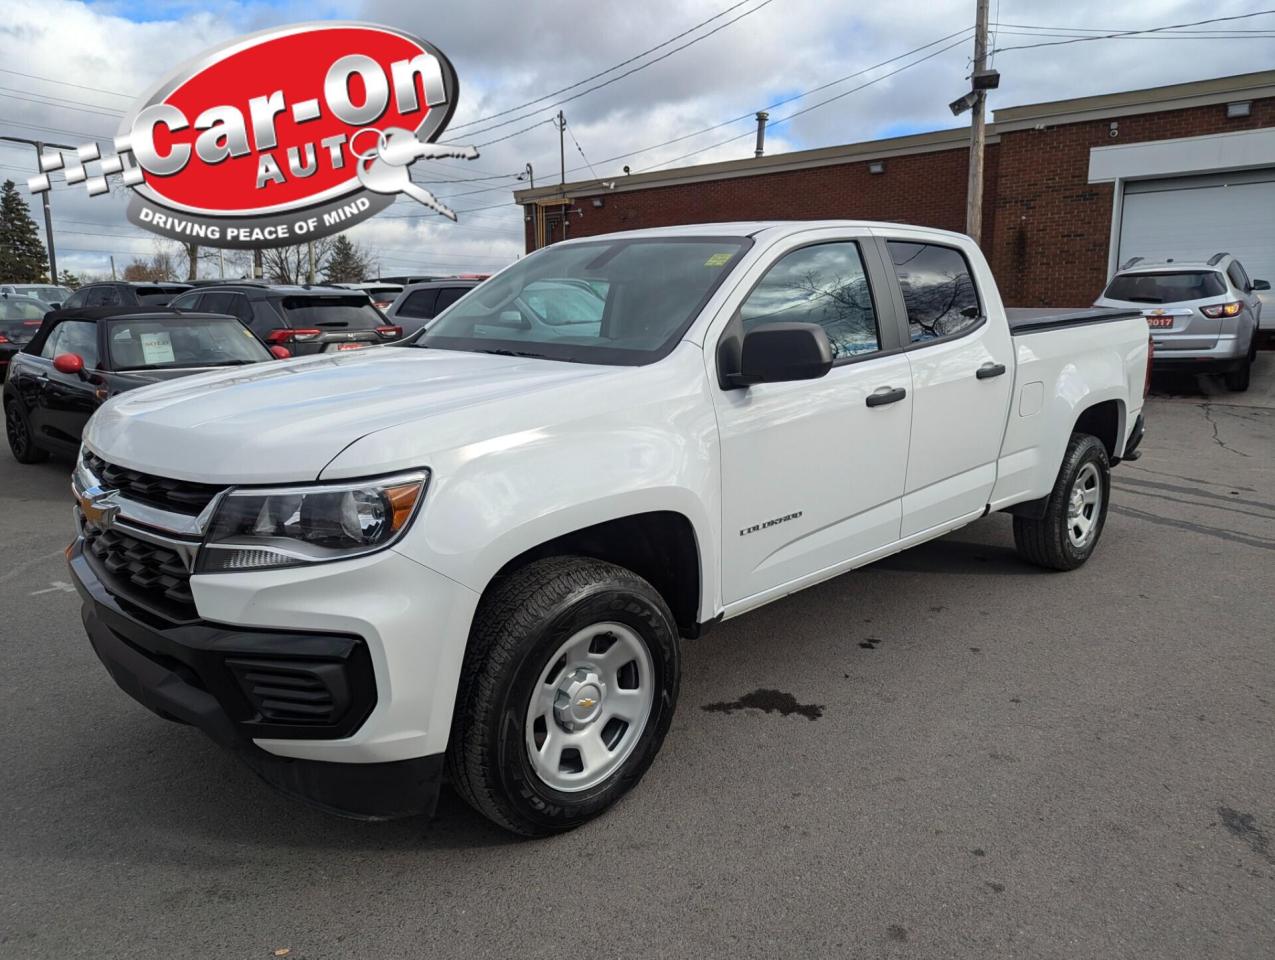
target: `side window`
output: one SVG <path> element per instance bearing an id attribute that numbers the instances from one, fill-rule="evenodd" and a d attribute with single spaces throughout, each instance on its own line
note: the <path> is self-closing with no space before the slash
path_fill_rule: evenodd
<path id="1" fill-rule="evenodd" d="M 45 346 L 42 355 L 51 356 L 66 353 L 78 354 L 83 360 L 85 369 L 95 369 L 98 365 L 97 328 L 95 323 L 69 320 L 61 323 Z M 51 345 L 54 353 L 47 353 Z"/>
<path id="2" fill-rule="evenodd" d="M 982 322 L 982 310 L 969 266 L 963 254 L 954 248 L 930 244 L 888 240 L 888 246 L 906 307 L 910 332 L 910 340 L 914 343 L 958 335 Z"/>
<path id="3" fill-rule="evenodd" d="M 436 316 L 457 301 L 468 292 L 470 288 L 466 287 L 459 287 L 457 288 L 445 288 L 439 291 L 437 301 L 434 308 L 434 315 Z"/>
<path id="4" fill-rule="evenodd" d="M 397 315 L 410 318 L 432 319 L 435 314 L 434 304 L 438 293 L 437 289 L 426 289 L 413 292 L 408 295 L 398 310 Z"/>
<path id="5" fill-rule="evenodd" d="M 858 245 L 853 242 L 831 242 L 798 249 L 787 254 L 771 267 L 741 306 L 740 314 L 745 333 L 752 326 L 773 322 L 809 322 L 823 326 L 831 343 L 834 359 L 860 355 L 881 349 L 876 312 Z"/>
<path id="6" fill-rule="evenodd" d="M 1232 282 L 1240 292 L 1248 292 L 1251 285 L 1250 279 L 1239 261 L 1233 261 L 1228 268 L 1227 272 Z"/>
<path id="7" fill-rule="evenodd" d="M 50 332 L 46 339 L 40 352 L 40 356 L 47 359 L 52 359 L 60 353 L 66 352 L 60 348 L 62 333 L 68 322 L 64 321 L 54 328 Z"/>
<path id="8" fill-rule="evenodd" d="M 188 293 L 173 299 L 170 303 L 169 306 L 175 309 L 192 310 L 199 309 L 198 304 L 202 294 L 196 293 Z"/>
<path id="9" fill-rule="evenodd" d="M 228 292 L 210 292 L 203 295 L 200 307 L 202 311 L 221 314 L 235 315 L 234 311 L 236 295 Z"/>
<path id="10" fill-rule="evenodd" d="M 86 289 L 82 289 L 76 291 L 63 302 L 62 309 L 76 308 L 84 306 L 88 295 L 90 291 Z"/>

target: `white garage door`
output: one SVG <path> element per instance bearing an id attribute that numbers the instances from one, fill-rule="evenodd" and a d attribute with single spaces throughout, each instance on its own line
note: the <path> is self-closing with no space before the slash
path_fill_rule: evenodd
<path id="1" fill-rule="evenodd" d="M 1250 277 L 1275 281 L 1275 167 L 1256 171 L 1163 180 L 1131 181 L 1125 185 L 1118 264 L 1138 255 L 1148 260 L 1206 260 L 1217 252 L 1228 251 L 1240 260 Z M 1275 311 L 1275 299 L 1264 293 L 1263 326 L 1268 326 Z"/>

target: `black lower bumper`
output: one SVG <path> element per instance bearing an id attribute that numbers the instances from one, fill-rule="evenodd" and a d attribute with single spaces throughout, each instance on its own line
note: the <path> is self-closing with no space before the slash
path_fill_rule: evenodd
<path id="1" fill-rule="evenodd" d="M 1248 359 L 1246 355 L 1222 358 L 1214 357 L 1179 357 L 1167 356 L 1157 353 L 1153 359 L 1152 368 L 1153 373 L 1204 374 L 1223 374 L 1233 372 L 1244 366 Z"/>
<path id="2" fill-rule="evenodd" d="M 82 618 L 93 649 L 119 687 L 161 717 L 195 726 L 223 746 L 236 752 L 259 776 L 281 791 L 330 812 L 369 820 L 433 813 L 443 769 L 442 754 L 385 763 L 339 763 L 281 757 L 255 746 L 253 739 L 339 739 L 355 732 L 375 705 L 375 686 L 368 652 L 361 638 L 332 634 L 253 630 L 203 622 L 171 624 L 110 595 L 77 541 L 68 554 L 73 578 L 83 599 Z"/>

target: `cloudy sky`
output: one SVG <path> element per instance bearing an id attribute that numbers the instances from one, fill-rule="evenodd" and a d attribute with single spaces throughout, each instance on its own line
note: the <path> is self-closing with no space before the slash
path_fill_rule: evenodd
<path id="1" fill-rule="evenodd" d="M 627 163 L 634 171 L 752 156 L 752 112 L 794 98 L 771 109 L 768 154 L 956 126 L 946 104 L 967 89 L 974 0 L 897 0 L 889 4 L 831 4 L 823 0 L 650 0 L 638 4 L 587 0 L 364 0 L 360 2 L 72 2 L 68 0 L 7 0 L 0 26 L 0 134 L 77 144 L 113 134 L 132 97 L 208 46 L 266 27 L 321 18 L 366 20 L 402 28 L 432 41 L 451 58 L 461 80 L 461 101 L 447 138 L 479 143 L 518 134 L 484 147 L 478 161 L 417 162 L 413 173 L 462 214 L 458 226 L 441 220 L 406 198 L 350 233 L 378 259 L 383 273 L 489 271 L 522 252 L 521 211 L 512 204 L 513 175 L 532 162 L 539 184 L 558 176 L 558 136 L 549 122 L 560 100 L 668 54 L 667 58 L 566 103 L 568 179 L 611 178 Z M 989 103 L 994 108 L 1262 70 L 1275 64 L 1275 14 L 1190 28 L 1171 37 L 1109 39 L 1017 50 L 1011 47 L 1102 32 L 1136 30 L 1255 12 L 1267 6 L 1250 0 L 1109 2 L 1030 0 L 991 0 L 1002 84 Z M 52 195 L 60 268 L 90 274 L 153 250 L 154 241 L 124 220 L 125 196 L 88 198 L 83 188 L 57 182 Z M 13 177 L 25 194 L 34 150 L 0 143 L 0 177 Z M 503 112 L 603 72 L 687 31 L 686 35 L 623 67 L 519 111 Z M 785 122 L 776 122 L 839 94 L 845 95 Z"/>

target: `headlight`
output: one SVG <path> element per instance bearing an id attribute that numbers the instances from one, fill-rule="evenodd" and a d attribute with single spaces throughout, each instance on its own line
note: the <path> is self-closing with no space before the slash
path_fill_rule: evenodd
<path id="1" fill-rule="evenodd" d="M 409 525 L 425 492 L 430 473 L 425 470 L 378 479 L 288 487 L 230 489 L 217 505 L 195 572 L 206 573 L 295 566 L 362 555 L 384 548 L 398 539 Z"/>

